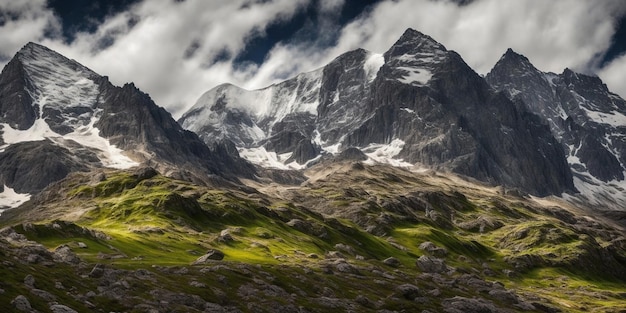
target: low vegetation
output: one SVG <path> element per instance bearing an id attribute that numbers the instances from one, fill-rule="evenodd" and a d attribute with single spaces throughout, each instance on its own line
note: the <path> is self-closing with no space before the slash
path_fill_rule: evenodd
<path id="1" fill-rule="evenodd" d="M 505 309 L 523 312 L 619 312 L 626 309 L 626 240 L 619 226 L 585 214 L 555 200 L 548 205 L 528 197 L 507 196 L 501 190 L 469 183 L 455 177 L 430 173 L 421 174 L 383 166 L 356 166 L 347 162 L 315 167 L 307 171 L 308 181 L 299 186 L 267 185 L 248 180 L 241 188 L 201 186 L 168 178 L 146 169 L 74 174 L 41 194 L 40 198 L 2 216 L 3 229 L 0 233 L 0 276 L 0 308 L 15 311 L 24 295 L 33 310 L 50 313 L 56 304 L 81 312 L 321 312 L 338 311 L 499 312 Z"/>

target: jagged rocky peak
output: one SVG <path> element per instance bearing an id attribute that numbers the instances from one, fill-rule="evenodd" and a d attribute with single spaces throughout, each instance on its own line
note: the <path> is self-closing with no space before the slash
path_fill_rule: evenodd
<path id="1" fill-rule="evenodd" d="M 48 184 L 57 181 L 73 171 L 86 171 L 102 167 L 126 169 L 144 163 L 155 168 L 166 175 L 198 182 L 210 182 L 217 176 L 232 179 L 236 176 L 249 176 L 254 174 L 254 168 L 234 155 L 212 151 L 194 133 L 184 130 L 165 109 L 157 106 L 148 95 L 142 92 L 131 83 L 118 87 L 111 84 L 107 77 L 98 74 L 83 65 L 39 44 L 29 43 L 20 50 L 0 73 L 0 142 L 0 185 L 10 187 L 5 189 L 20 194 L 35 194 Z M 0 194 L 0 199 L 7 198 Z"/>
<path id="2" fill-rule="evenodd" d="M 409 54 L 416 54 L 420 53 L 427 54 L 433 54 L 437 52 L 444 52 L 448 50 L 440 43 L 435 40 L 431 37 L 409 27 L 385 54 L 386 60 L 393 57 Z"/>
<path id="3" fill-rule="evenodd" d="M 233 88 L 222 96 L 217 88 L 205 94 L 181 121 L 185 128 L 199 132 L 202 139 L 227 138 L 234 142 L 242 156 L 260 165 L 281 168 L 301 168 L 321 154 L 338 154 L 347 147 L 354 147 L 362 151 L 370 162 L 382 162 L 402 166 L 419 165 L 453 171 L 495 184 L 501 184 L 543 195 L 573 190 L 570 173 L 561 147 L 556 145 L 548 129 L 520 110 L 506 97 L 496 95 L 483 78 L 470 68 L 456 52 L 450 51 L 432 38 L 409 28 L 386 53 L 378 54 L 359 49 L 341 55 L 321 69 L 300 75 L 284 82 L 256 91 L 232 92 Z M 254 111 L 237 110 L 238 106 L 248 109 L 254 105 L 262 110 Z M 225 113 L 214 108 L 226 108 Z"/>
<path id="4" fill-rule="evenodd" d="M 28 42 L 15 56 L 25 65 L 26 69 L 33 72 L 33 74 L 40 73 L 41 70 L 54 68 L 56 71 L 48 73 L 50 74 L 56 74 L 61 69 L 70 71 L 75 74 L 79 74 L 84 73 L 84 76 L 100 77 L 100 75 L 74 60 L 70 59 L 47 47 L 33 42 Z"/>
<path id="5" fill-rule="evenodd" d="M 518 75 L 522 76 L 536 73 L 538 71 L 535 67 L 529 60 L 525 55 L 519 54 L 512 49 L 508 48 L 504 55 L 500 58 L 492 70 L 489 74 L 494 75 Z"/>
<path id="6" fill-rule="evenodd" d="M 626 163 L 626 102 L 616 94 L 611 93 L 599 77 L 577 73 L 567 68 L 560 74 L 544 72 L 538 69 L 526 58 L 509 49 L 486 76 L 486 80 L 495 90 L 504 92 L 510 98 L 520 102 L 522 107 L 537 115 L 543 123 L 550 126 L 551 132 L 563 148 L 570 168 L 574 175 L 575 187 L 594 204 L 609 208 L 624 207 L 626 199 L 622 190 L 626 187 L 624 177 Z"/>

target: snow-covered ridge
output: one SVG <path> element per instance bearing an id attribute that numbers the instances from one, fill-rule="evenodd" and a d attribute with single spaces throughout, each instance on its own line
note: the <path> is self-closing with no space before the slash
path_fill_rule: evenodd
<path id="1" fill-rule="evenodd" d="M 100 76 L 94 72 L 78 63 L 42 46 L 31 43 L 25 46 L 18 54 L 18 58 L 22 63 L 30 80 L 35 89 L 30 91 L 36 105 L 40 106 L 40 113 L 50 109 L 60 112 L 65 124 L 71 127 L 89 120 L 88 112 L 95 107 L 99 93 L 99 87 L 93 80 Z"/>
<path id="2" fill-rule="evenodd" d="M 216 87 L 204 93 L 194 105 L 181 119 L 181 125 L 186 129 L 199 133 L 208 125 L 219 130 L 219 136 L 215 136 L 215 139 L 228 138 L 230 133 L 236 133 L 245 137 L 240 141 L 249 147 L 253 147 L 259 142 L 268 138 L 272 135 L 272 126 L 289 115 L 300 113 L 316 116 L 319 103 L 319 92 L 321 85 L 323 68 L 314 71 L 301 74 L 287 81 L 257 90 L 247 90 L 231 84 L 224 84 Z M 237 112 L 245 113 L 245 118 L 249 118 L 249 121 L 241 121 L 236 125 L 226 123 L 227 118 Z"/>
<path id="3" fill-rule="evenodd" d="M 0 149 L 2 151 L 12 144 L 49 139 L 62 147 L 68 139 L 86 147 L 93 148 L 104 166 L 123 169 L 138 165 L 138 163 L 125 156 L 121 150 L 99 135 L 99 130 L 93 125 L 98 121 L 101 111 L 98 107 L 100 89 L 94 80 L 101 76 L 89 69 L 45 47 L 29 42 L 16 56 L 21 61 L 33 89 L 28 91 L 33 99 L 33 104 L 38 110 L 36 119 L 31 127 L 26 130 L 18 130 L 13 128 L 8 124 L 2 124 L 2 138 L 5 144 Z M 63 126 L 68 132 L 61 135 L 54 130 L 49 114 L 60 114 L 54 119 L 62 123 L 55 127 Z"/>

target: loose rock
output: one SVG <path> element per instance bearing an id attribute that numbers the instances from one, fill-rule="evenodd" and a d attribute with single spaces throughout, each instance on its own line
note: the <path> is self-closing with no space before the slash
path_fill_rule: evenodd
<path id="1" fill-rule="evenodd" d="M 214 249 L 210 250 L 204 255 L 200 257 L 195 261 L 191 264 L 193 265 L 204 264 L 208 263 L 213 260 L 221 260 L 225 257 L 224 253 L 218 250 Z"/>
<path id="2" fill-rule="evenodd" d="M 390 257 L 384 260 L 383 261 L 384 264 L 393 267 L 399 267 L 401 264 L 399 260 L 397 258 L 393 257 Z"/>
<path id="3" fill-rule="evenodd" d="M 16 309 L 19 311 L 27 312 L 31 312 L 32 308 L 30 303 L 26 297 L 22 295 L 18 295 L 16 298 L 11 301 L 11 305 Z"/>
<path id="4" fill-rule="evenodd" d="M 32 288 L 34 288 L 35 280 L 35 278 L 33 276 L 29 274 L 24 279 L 24 283 L 27 287 Z"/>
<path id="5" fill-rule="evenodd" d="M 92 278 L 99 278 L 103 276 L 105 267 L 104 268 L 104 264 L 101 264 L 99 263 L 95 265 L 91 271 L 88 276 Z"/>
<path id="6" fill-rule="evenodd" d="M 428 241 L 421 244 L 420 244 L 419 248 L 433 256 L 438 257 L 445 257 L 448 253 L 448 251 L 444 248 L 436 246 L 434 243 Z"/>
<path id="7" fill-rule="evenodd" d="M 420 290 L 417 286 L 410 284 L 404 284 L 397 287 L 396 290 L 399 295 L 408 300 L 413 300 L 416 298 L 420 296 Z"/>
<path id="8" fill-rule="evenodd" d="M 78 312 L 64 305 L 56 304 L 50 306 L 50 310 L 54 313 L 76 313 Z"/>
<path id="9" fill-rule="evenodd" d="M 441 273 L 449 271 L 449 267 L 445 264 L 444 260 L 429 256 L 422 256 L 416 261 L 416 265 L 424 272 L 429 273 Z"/>

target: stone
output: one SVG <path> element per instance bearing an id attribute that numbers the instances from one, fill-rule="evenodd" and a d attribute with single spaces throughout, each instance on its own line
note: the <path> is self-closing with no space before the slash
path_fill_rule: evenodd
<path id="1" fill-rule="evenodd" d="M 47 291 L 35 288 L 30 290 L 31 294 L 32 294 L 47 301 L 48 302 L 56 301 L 56 296 Z"/>
<path id="2" fill-rule="evenodd" d="M 517 303 L 518 301 L 518 297 L 512 292 L 513 291 L 496 289 L 494 290 L 489 291 L 489 295 L 495 299 L 496 300 L 505 303 Z"/>
<path id="3" fill-rule="evenodd" d="M 98 263 L 93 267 L 88 276 L 91 278 L 99 278 L 103 276 L 104 274 L 105 265 L 103 264 Z"/>
<path id="4" fill-rule="evenodd" d="M 357 295 L 356 299 L 355 297 L 355 302 L 365 307 L 370 307 L 372 306 L 372 302 L 365 296 L 361 295 Z"/>
<path id="5" fill-rule="evenodd" d="M 399 260 L 397 258 L 393 257 L 390 257 L 384 260 L 383 261 L 384 264 L 389 266 L 392 267 L 397 267 L 401 266 L 401 264 Z"/>
<path id="6" fill-rule="evenodd" d="M 420 289 L 416 286 L 411 284 L 403 284 L 396 287 L 396 291 L 399 295 L 408 300 L 413 300 L 421 295 L 420 293 Z"/>
<path id="7" fill-rule="evenodd" d="M 196 281 L 194 280 L 189 283 L 190 286 L 198 288 L 206 288 L 207 286 L 207 285 L 201 282 Z"/>
<path id="8" fill-rule="evenodd" d="M 438 257 L 445 257 L 448 253 L 447 249 L 440 247 L 436 246 L 434 243 L 427 241 L 419 245 L 419 248 L 433 256 Z"/>
<path id="9" fill-rule="evenodd" d="M 211 249 L 204 255 L 200 257 L 193 262 L 192 265 L 206 264 L 212 261 L 217 261 L 221 260 L 225 257 L 224 253 L 220 251 L 215 249 Z"/>
<path id="10" fill-rule="evenodd" d="M 422 271 L 428 273 L 442 273 L 447 272 L 451 269 L 445 264 L 444 260 L 429 256 L 421 256 L 416 262 L 417 267 Z"/>
<path id="11" fill-rule="evenodd" d="M 328 251 L 327 253 L 326 251 L 325 258 L 328 259 L 345 259 L 345 257 L 341 252 L 337 251 Z"/>
<path id="12" fill-rule="evenodd" d="M 77 245 L 79 248 L 84 249 L 88 248 L 88 246 L 83 242 L 78 242 Z"/>
<path id="13" fill-rule="evenodd" d="M 340 243 L 338 243 L 334 246 L 336 250 L 344 252 L 350 255 L 355 255 L 356 253 L 356 252 L 354 248 L 348 245 Z"/>
<path id="14" fill-rule="evenodd" d="M 71 249 L 68 245 L 62 245 L 58 247 L 54 251 L 53 255 L 53 259 L 57 262 L 72 264 L 76 264 L 80 263 L 80 259 Z"/>
<path id="15" fill-rule="evenodd" d="M 443 312 L 450 313 L 465 313 L 470 312 L 493 313 L 500 312 L 496 306 L 491 302 L 483 299 L 473 299 L 457 296 L 453 298 L 444 299 L 442 302 Z"/>
<path id="16" fill-rule="evenodd" d="M 11 304 L 16 310 L 24 312 L 29 312 L 33 309 L 32 308 L 30 303 L 26 297 L 22 295 L 19 295 L 11 301 Z"/>
<path id="17" fill-rule="evenodd" d="M 219 236 L 217 237 L 217 241 L 222 242 L 228 242 L 235 241 L 232 234 L 231 235 L 231 230 L 232 229 L 228 228 L 221 231 Z"/>
<path id="18" fill-rule="evenodd" d="M 33 276 L 29 274 L 24 279 L 24 283 L 27 287 L 32 288 L 34 288 L 35 280 L 35 278 Z"/>

